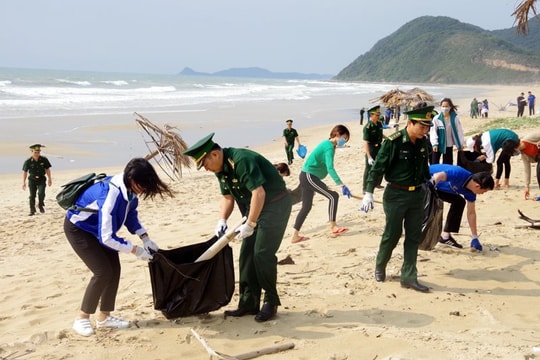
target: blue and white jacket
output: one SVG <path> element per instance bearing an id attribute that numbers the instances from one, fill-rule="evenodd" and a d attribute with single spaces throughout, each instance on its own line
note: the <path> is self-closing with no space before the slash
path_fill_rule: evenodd
<path id="1" fill-rule="evenodd" d="M 92 234 L 97 238 L 102 245 L 123 253 L 129 253 L 133 250 L 133 245 L 129 240 L 119 237 L 117 233 L 123 225 L 127 228 L 130 233 L 140 235 L 144 234 L 146 231 L 139 221 L 137 212 L 138 200 L 137 196 L 133 193 L 128 191 L 123 181 L 123 174 L 105 178 L 104 180 L 96 183 L 86 190 L 79 197 L 75 203 L 76 206 L 88 208 L 97 210 L 97 213 L 85 211 L 69 210 L 66 215 L 70 222 L 82 230 Z"/>

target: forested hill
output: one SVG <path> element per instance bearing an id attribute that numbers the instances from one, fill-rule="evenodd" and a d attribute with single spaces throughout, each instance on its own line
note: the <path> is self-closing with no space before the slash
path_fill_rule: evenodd
<path id="1" fill-rule="evenodd" d="M 457 83 L 467 84 L 528 83 L 540 81 L 540 47 L 536 46 L 532 47 L 528 44 L 540 41 L 540 26 L 532 26 L 526 40 L 510 34 L 514 29 L 488 31 L 473 25 L 463 23 L 448 17 L 423 16 L 413 20 L 400 28 L 392 34 L 376 43 L 371 50 L 360 56 L 336 75 L 334 80 L 388 82 Z"/>

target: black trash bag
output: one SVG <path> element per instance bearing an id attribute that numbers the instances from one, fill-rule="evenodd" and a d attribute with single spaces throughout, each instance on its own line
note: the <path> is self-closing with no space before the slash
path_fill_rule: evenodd
<path id="1" fill-rule="evenodd" d="M 476 173 L 486 171 L 492 173 L 493 169 L 492 164 L 488 163 L 484 160 L 480 161 L 476 159 L 482 154 L 478 152 L 466 151 L 458 151 L 457 165 L 473 173 Z"/>
<path id="2" fill-rule="evenodd" d="M 443 208 L 443 201 L 438 196 L 434 187 L 430 185 L 423 185 L 425 190 L 424 205 L 424 218 L 422 226 L 422 238 L 419 247 L 420 250 L 432 250 L 436 245 L 442 230 Z"/>
<path id="3" fill-rule="evenodd" d="M 201 255 L 217 240 L 216 236 L 205 242 L 169 250 L 160 250 L 153 255 L 153 259 L 149 263 L 150 275 L 152 287 L 154 306 L 155 310 L 160 310 L 167 319 L 172 319 L 206 313 L 216 310 L 226 305 L 231 301 L 235 286 L 233 256 L 231 247 L 227 245 L 222 249 L 211 259 L 195 263 L 194 261 Z"/>

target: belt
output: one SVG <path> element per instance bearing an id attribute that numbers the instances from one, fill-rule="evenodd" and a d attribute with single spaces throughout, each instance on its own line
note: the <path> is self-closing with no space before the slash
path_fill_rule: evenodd
<path id="1" fill-rule="evenodd" d="M 374 144 L 370 143 L 369 146 L 372 147 L 378 147 L 381 145 L 379 144 Z"/>
<path id="2" fill-rule="evenodd" d="M 415 191 L 421 188 L 422 186 L 422 184 L 410 186 L 405 186 L 394 183 L 387 183 L 392 187 L 405 191 L 409 191 L 410 192 Z"/>

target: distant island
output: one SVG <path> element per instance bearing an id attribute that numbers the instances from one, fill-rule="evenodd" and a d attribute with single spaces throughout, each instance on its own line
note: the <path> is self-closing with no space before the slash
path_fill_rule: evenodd
<path id="1" fill-rule="evenodd" d="M 275 79 L 289 79 L 312 80 L 330 80 L 335 75 L 327 74 L 308 73 L 288 72 L 273 72 L 259 67 L 237 68 L 232 68 L 212 73 L 198 72 L 186 66 L 178 75 L 187 76 L 201 76 L 224 77 L 260 78 Z"/>

